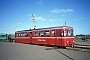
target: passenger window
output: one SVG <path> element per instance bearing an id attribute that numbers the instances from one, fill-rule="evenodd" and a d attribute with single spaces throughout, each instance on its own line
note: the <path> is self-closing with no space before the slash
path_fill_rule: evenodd
<path id="1" fill-rule="evenodd" d="M 40 36 L 44 36 L 44 32 L 40 32 Z"/>
<path id="2" fill-rule="evenodd" d="M 52 30 L 52 36 L 55 36 L 55 32 L 56 31 Z"/>
<path id="3" fill-rule="evenodd" d="M 20 37 L 21 36 L 19 32 L 18 36 Z"/>
<path id="4" fill-rule="evenodd" d="M 18 37 L 18 34 L 15 35 Z"/>
<path id="5" fill-rule="evenodd" d="M 28 33 L 24 33 L 24 36 L 27 37 L 28 37 Z"/>
<path id="6" fill-rule="evenodd" d="M 27 37 L 28 35 L 28 33 L 21 33 L 21 37 Z"/>
<path id="7" fill-rule="evenodd" d="M 45 31 L 45 36 L 50 36 L 50 32 L 49 31 Z"/>
<path id="8" fill-rule="evenodd" d="M 39 36 L 39 32 L 34 32 L 34 36 Z"/>

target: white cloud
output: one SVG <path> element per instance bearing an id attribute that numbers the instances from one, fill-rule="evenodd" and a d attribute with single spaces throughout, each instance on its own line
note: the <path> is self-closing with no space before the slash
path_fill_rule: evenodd
<path id="1" fill-rule="evenodd" d="M 47 20 L 42 17 L 40 16 L 37 17 L 34 13 L 34 19 L 37 20 L 44 21 Z M 29 14 L 29 17 L 30 15 L 32 20 L 32 14 Z"/>
<path id="2" fill-rule="evenodd" d="M 80 21 L 85 18 L 83 17 L 81 17 L 81 18 L 73 20 L 74 21 Z"/>
<path id="3" fill-rule="evenodd" d="M 1 23 L 3 24 L 0 24 L 0 28 L 3 29 L 9 25 L 5 23 Z"/>
<path id="4" fill-rule="evenodd" d="M 79 18 L 82 19 L 84 19 L 84 17 Z"/>
<path id="5" fill-rule="evenodd" d="M 6 31 L 12 31 L 10 30 L 3 30 Z"/>
<path id="6" fill-rule="evenodd" d="M 53 13 L 62 13 L 73 12 L 73 9 L 54 9 L 50 11 Z"/>
<path id="7" fill-rule="evenodd" d="M 70 15 L 72 14 L 67 14 Z"/>
<path id="8" fill-rule="evenodd" d="M 40 17 L 35 17 L 35 21 L 36 20 L 46 21 L 45 20 L 43 17 L 39 16 Z"/>
<path id="9" fill-rule="evenodd" d="M 27 16 L 32 16 L 30 14 Z"/>
<path id="10" fill-rule="evenodd" d="M 58 20 L 61 21 L 65 21 L 62 19 Z"/>
<path id="11" fill-rule="evenodd" d="M 67 14 L 65 15 L 65 14 L 61 16 L 70 16 L 72 14 Z"/>
<path id="12" fill-rule="evenodd" d="M 48 21 L 52 22 L 55 21 L 51 19 Z"/>
<path id="13" fill-rule="evenodd" d="M 18 22 L 20 23 L 16 23 L 20 25 L 23 23 Z"/>
<path id="14" fill-rule="evenodd" d="M 61 15 L 64 16 L 66 15 Z"/>
<path id="15" fill-rule="evenodd" d="M 72 14 L 64 14 L 61 16 L 70 16 Z"/>
<path id="16" fill-rule="evenodd" d="M 80 19 L 74 19 L 76 20 L 72 20 L 75 21 L 80 21 Z"/>
<path id="17" fill-rule="evenodd" d="M 40 1 L 36 3 L 42 5 L 42 1 L 40 0 Z"/>

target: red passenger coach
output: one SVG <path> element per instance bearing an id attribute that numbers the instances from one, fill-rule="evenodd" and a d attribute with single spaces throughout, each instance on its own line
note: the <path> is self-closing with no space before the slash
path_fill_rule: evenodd
<path id="1" fill-rule="evenodd" d="M 19 31 L 15 32 L 15 42 L 18 43 L 30 43 L 31 42 L 30 39 L 30 32 L 33 32 L 29 30 L 22 30 L 24 31 Z M 29 31 L 29 32 L 28 33 L 28 31 Z"/>
<path id="2" fill-rule="evenodd" d="M 73 30 L 74 32 L 73 27 L 65 26 L 58 26 L 60 27 L 55 27 L 43 28 L 39 29 L 27 30 L 19 31 L 15 32 L 15 42 L 20 43 L 24 43 L 37 44 L 49 45 L 60 46 L 64 46 L 65 47 L 70 46 L 74 46 L 75 43 L 74 40 Z"/>

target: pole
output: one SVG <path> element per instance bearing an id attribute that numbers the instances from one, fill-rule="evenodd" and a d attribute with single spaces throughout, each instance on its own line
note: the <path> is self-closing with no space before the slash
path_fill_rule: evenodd
<path id="1" fill-rule="evenodd" d="M 35 21 L 34 14 L 32 14 L 32 18 L 34 25 L 34 30 L 36 27 Z"/>

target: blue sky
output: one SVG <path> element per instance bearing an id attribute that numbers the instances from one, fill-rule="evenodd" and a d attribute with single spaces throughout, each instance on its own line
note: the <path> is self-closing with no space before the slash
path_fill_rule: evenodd
<path id="1" fill-rule="evenodd" d="M 14 30 L 16 26 L 18 26 L 16 30 L 14 31 L 25 30 L 32 28 L 33 30 L 33 21 L 30 19 L 32 18 L 31 14 L 34 14 L 35 16 L 36 26 L 37 26 L 36 28 L 54 27 L 55 26 L 62 26 L 66 20 L 67 26 L 72 26 L 74 29 L 74 34 L 90 34 L 90 0 L 0 0 L 0 33 L 13 33 L 13 29 Z"/>

